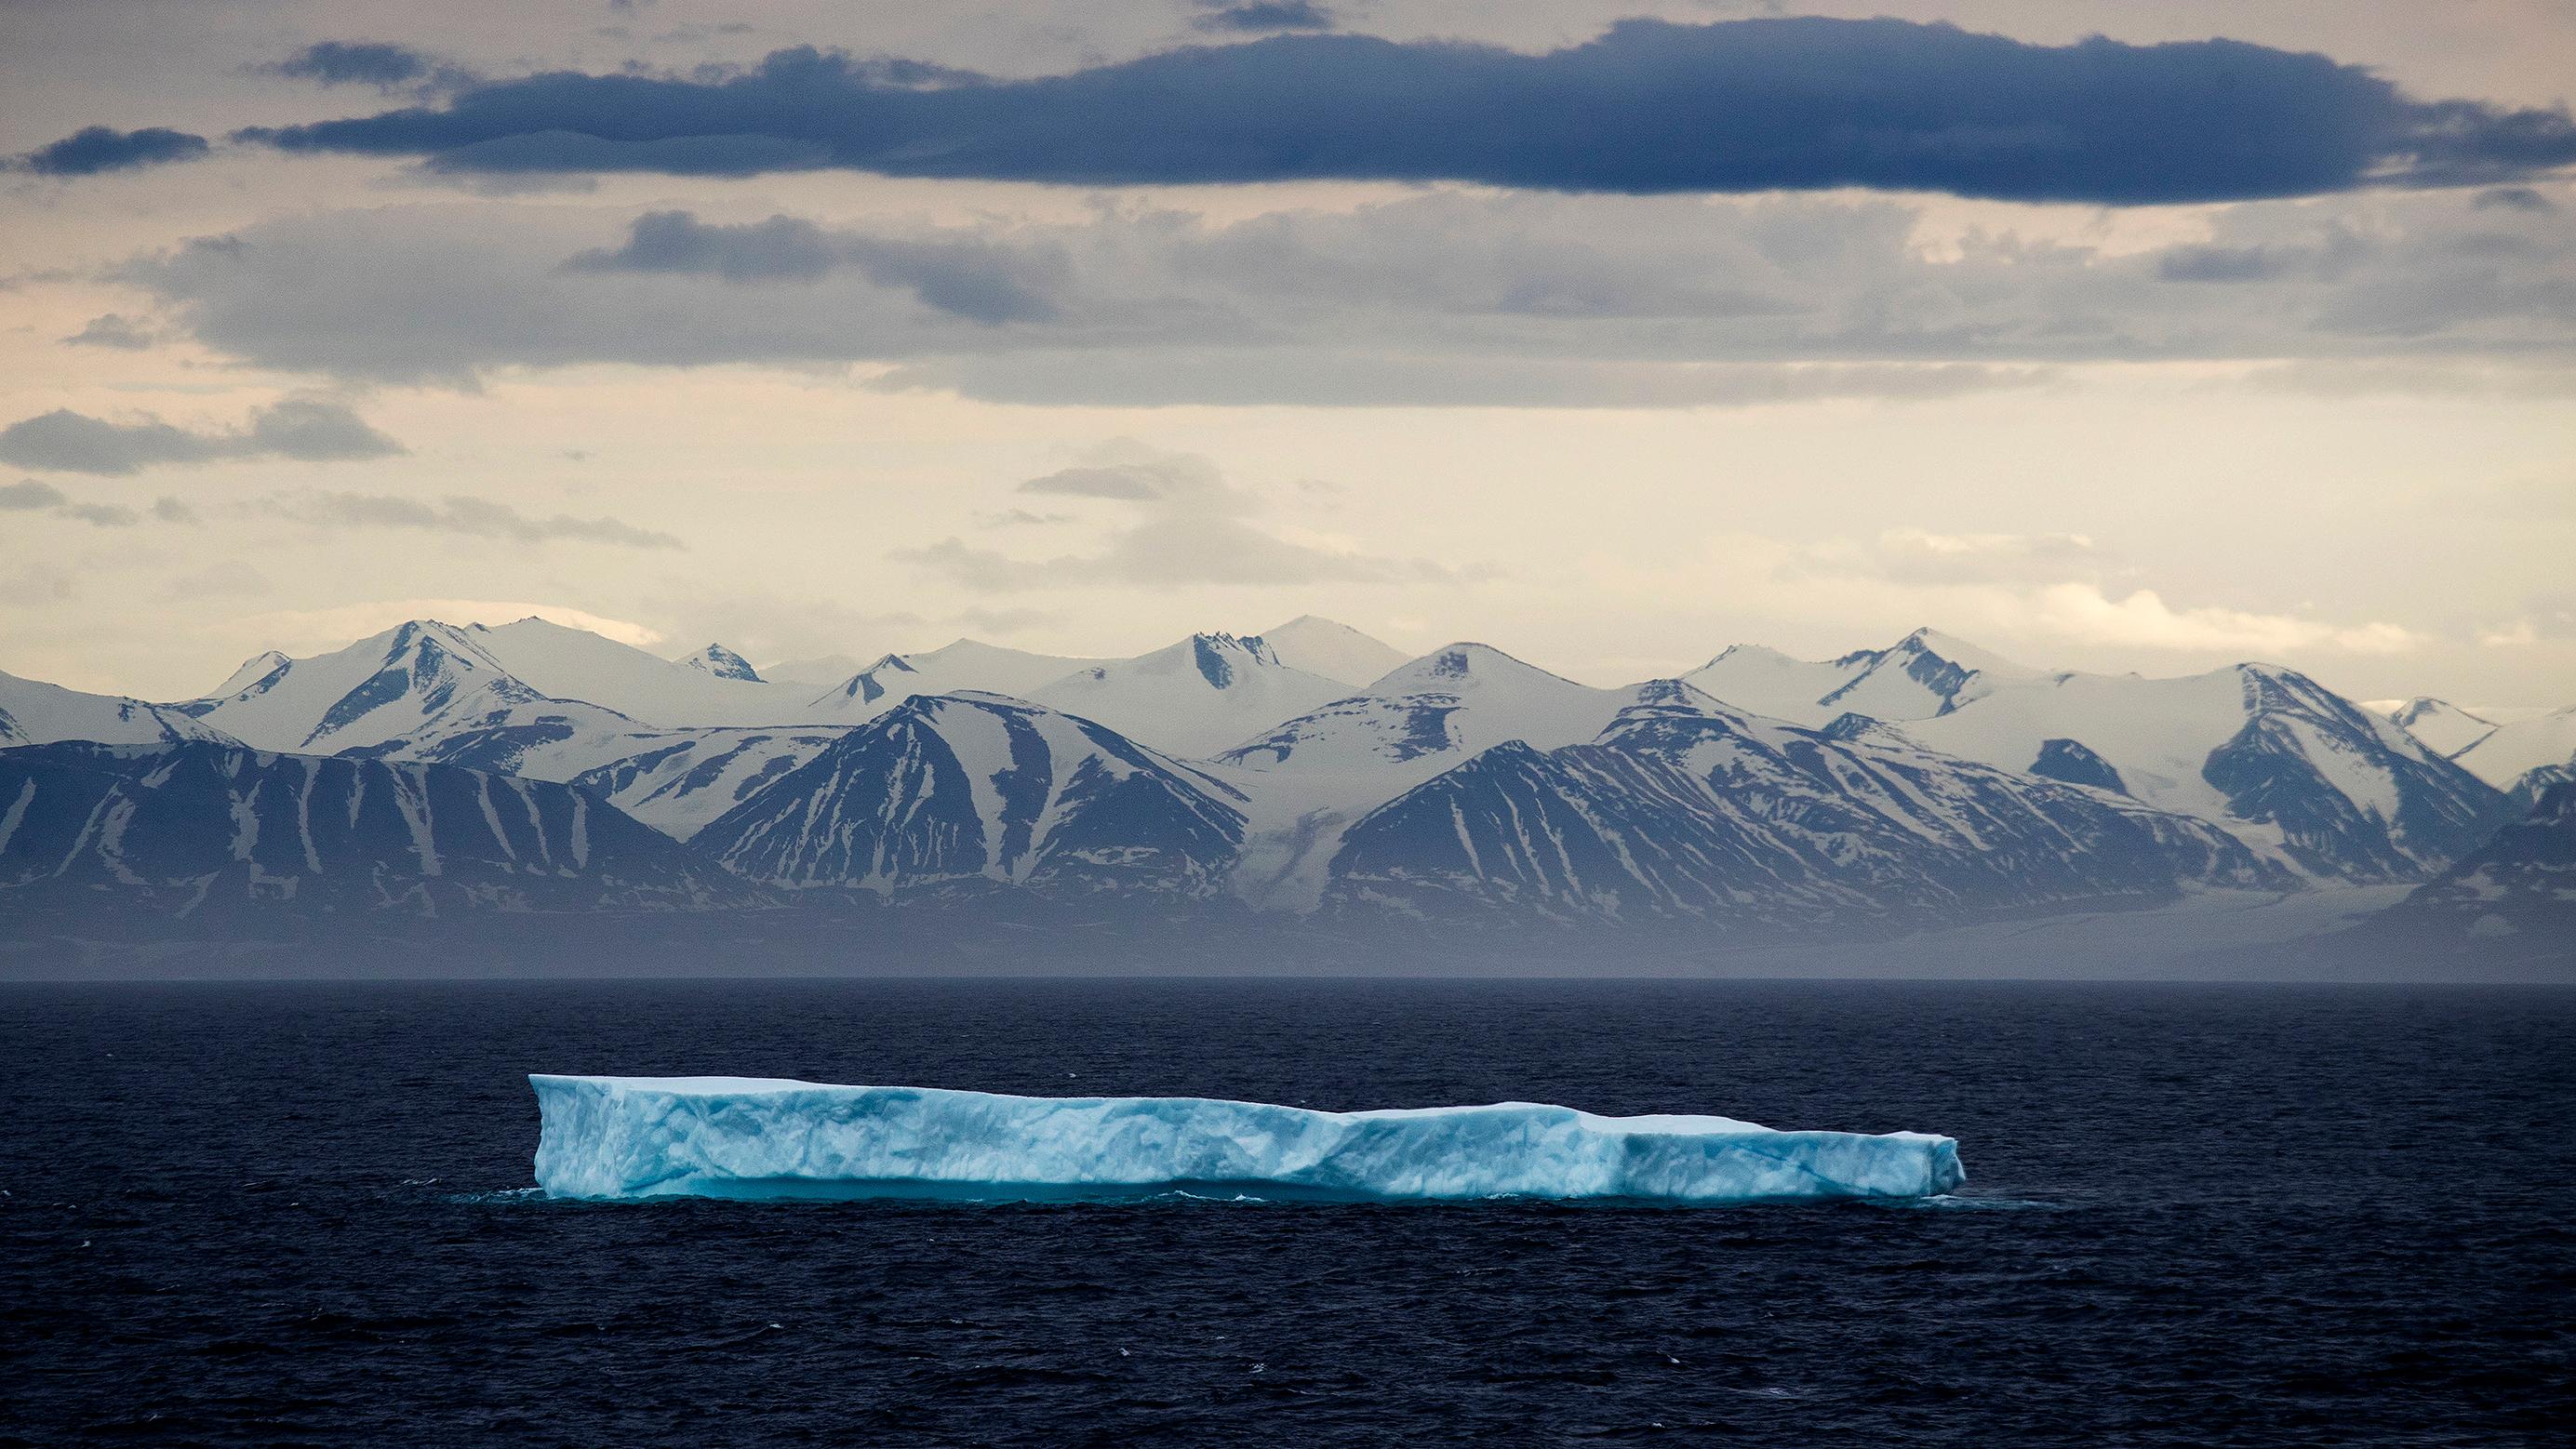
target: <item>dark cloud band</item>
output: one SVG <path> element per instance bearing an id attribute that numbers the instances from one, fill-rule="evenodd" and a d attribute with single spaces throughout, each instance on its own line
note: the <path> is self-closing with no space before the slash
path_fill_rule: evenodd
<path id="1" fill-rule="evenodd" d="M 95 125 L 23 156 L 17 163 L 21 168 L 42 175 L 66 177 L 92 175 L 196 158 L 209 152 L 209 142 L 202 136 L 161 127 L 124 131 Z"/>
<path id="2" fill-rule="evenodd" d="M 1314 178 L 1464 181 L 1514 187 L 1644 194 L 1864 187 L 2020 200 L 2144 204 L 2308 195 L 2379 183 L 2507 181 L 2576 162 L 2576 126 L 2563 111 L 2505 110 L 2472 101 L 2416 101 L 2362 67 L 2226 40 L 2135 47 L 2099 38 L 2060 48 L 1894 20 L 1844 21 L 1805 17 L 1686 25 L 1631 19 L 1588 43 L 1536 56 L 1462 44 L 1311 33 L 1173 51 L 1057 76 L 1012 81 L 956 75 L 926 85 L 890 79 L 884 67 L 810 49 L 779 50 L 750 72 L 717 80 L 555 73 L 468 87 L 446 105 L 239 134 L 288 149 L 416 156 L 458 171 L 645 170 L 708 175 L 835 166 L 889 175 L 1099 184 L 1242 183 Z"/>

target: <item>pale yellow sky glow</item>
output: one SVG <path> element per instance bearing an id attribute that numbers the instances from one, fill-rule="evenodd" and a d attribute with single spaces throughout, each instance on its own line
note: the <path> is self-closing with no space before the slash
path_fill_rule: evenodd
<path id="1" fill-rule="evenodd" d="M 674 654 L 717 639 L 756 660 L 925 648 L 961 635 L 1083 656 L 1143 652 L 1196 629 L 1254 630 L 1306 612 L 1342 619 L 1410 652 L 1469 637 L 1598 684 L 1679 672 L 1742 640 L 1821 657 L 1934 625 L 2034 665 L 2175 674 L 2251 657 L 2295 664 L 2355 699 L 2430 693 L 2520 707 L 2576 703 L 2576 187 L 2561 173 L 2472 186 L 2122 209 L 1865 191 L 1640 198 L 1355 182 L 1096 189 L 818 171 L 729 179 L 628 173 L 518 188 L 431 178 L 405 157 L 297 156 L 220 143 L 211 160 L 69 177 L 0 173 L 0 428 L 58 411 L 185 435 L 123 473 L 30 443 L 0 460 L 0 669 L 78 687 L 176 699 L 210 688 L 257 650 L 319 651 L 416 613 L 462 621 L 539 613 Z M 747 60 L 801 41 L 1039 74 L 1181 44 L 1188 10 L 1068 5 L 1042 26 L 1017 10 L 950 14 L 665 2 L 630 15 L 471 27 L 397 7 L 244 4 L 220 43 L 199 11 L 149 4 L 0 9 L 1 151 L 30 151 L 87 124 L 204 130 L 368 113 L 405 99 L 256 73 L 315 39 L 394 39 L 488 71 Z M 1898 9 L 2038 43 L 2228 36 L 2374 66 L 2416 93 L 2548 107 L 2576 71 L 2576 15 L 2554 5 L 2117 7 L 1963 3 Z M 722 240 L 777 215 L 835 260 L 811 277 L 611 274 L 644 217 L 677 211 Z M 1386 6 L 1368 28 L 1543 48 L 1652 7 Z M 1191 506 L 1026 491 L 1027 481 L 1104 456 L 1164 461 L 1208 482 Z M 919 273 L 934 252 L 1043 299 L 1024 314 L 961 316 Z M 280 442 L 279 403 L 374 431 L 401 451 Z M 1148 550 L 1209 553 L 1207 568 L 1139 566 Z"/>

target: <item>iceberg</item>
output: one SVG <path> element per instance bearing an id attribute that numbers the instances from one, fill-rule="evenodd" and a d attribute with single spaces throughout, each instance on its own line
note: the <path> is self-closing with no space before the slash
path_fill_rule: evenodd
<path id="1" fill-rule="evenodd" d="M 1170 1193 L 1306 1201 L 1427 1201 L 1493 1198 L 1624 1199 L 1697 1204 L 1935 1196 L 1965 1181 L 1954 1139 L 1929 1134 L 1782 1131 L 1717 1116 L 1608 1117 L 1534 1103 L 1342 1112 L 1213 1099 L 1129 1097 L 1041 1098 L 944 1089 L 712 1077 L 654 1078 L 531 1074 L 543 1122 L 534 1164 L 537 1184 L 549 1197 L 612 1200 L 683 1196 L 742 1199 L 898 1197 L 1004 1201 L 1121 1199 Z"/>

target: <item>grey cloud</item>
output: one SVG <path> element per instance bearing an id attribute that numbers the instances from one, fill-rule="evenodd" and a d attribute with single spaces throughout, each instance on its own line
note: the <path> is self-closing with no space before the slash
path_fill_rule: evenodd
<path id="1" fill-rule="evenodd" d="M 199 515 L 188 505 L 176 497 L 163 496 L 156 499 L 151 508 L 152 515 L 159 521 L 176 524 L 195 525 L 201 522 Z"/>
<path id="2" fill-rule="evenodd" d="M 106 126 L 92 126 L 26 154 L 15 164 L 36 174 L 58 177 L 79 177 L 198 158 L 210 150 L 209 142 L 201 136 L 158 126 L 123 132 Z"/>
<path id="3" fill-rule="evenodd" d="M 2525 212 L 2552 213 L 2558 209 L 2557 204 L 2537 189 L 2526 186 L 2496 188 L 2482 192 L 2475 197 L 2473 204 L 2478 210 L 2502 208 Z"/>
<path id="4" fill-rule="evenodd" d="M 1168 475 L 1183 468 L 1204 475 L 1181 480 L 1179 487 L 1214 485 L 1213 465 L 1204 464 L 1204 460 L 1178 458 L 1151 463 L 1142 462 L 1068 468 L 1020 483 L 1020 492 L 1130 501 L 1142 501 L 1162 498 L 1175 490 L 1175 482 Z"/>
<path id="5" fill-rule="evenodd" d="M 1133 519 L 1112 530 L 1096 551 L 1031 560 L 973 546 L 956 536 L 890 556 L 948 576 L 967 587 L 990 591 L 1101 586 L 1172 587 L 1211 584 L 1273 585 L 1330 582 L 1365 584 L 1455 580 L 1456 572 L 1431 562 L 1321 549 L 1285 538 L 1257 523 L 1259 498 L 1226 483 L 1212 462 L 1196 455 L 1162 453 L 1120 443 L 1093 464 L 1027 481 L 1018 491 L 1110 499 L 1130 506 Z"/>
<path id="6" fill-rule="evenodd" d="M 423 96 L 476 84 L 480 77 L 419 50 L 396 43 L 323 41 L 312 44 L 285 60 L 266 67 L 272 74 L 312 81 L 324 86 L 360 84 L 387 91 L 408 88 Z"/>
<path id="7" fill-rule="evenodd" d="M 1343 407 L 1695 408 L 1747 407 L 1846 398 L 1913 402 L 2045 386 L 2062 376 L 2056 368 L 1952 363 L 1841 364 L 1713 363 L 1399 356 L 1336 350 L 1249 349 L 1236 352 L 1164 350 L 1023 353 L 959 358 L 897 368 L 867 383 L 873 389 L 949 391 L 986 401 L 1039 406 L 1289 405 Z"/>
<path id="8" fill-rule="evenodd" d="M 59 489 L 32 478 L 0 487 L 0 512 L 47 511 L 68 504 L 70 499 Z"/>
<path id="9" fill-rule="evenodd" d="M 1045 321 L 1056 315 L 1044 289 L 1061 284 L 1062 262 L 1042 254 L 1017 251 L 976 237 L 908 239 L 829 233 L 810 221 L 781 215 L 746 225 L 705 224 L 687 211 L 658 211 L 638 217 L 622 247 L 583 252 L 566 265 L 574 271 L 622 271 L 713 275 L 732 282 L 813 282 L 838 268 L 849 267 L 879 286 L 906 290 L 933 309 L 986 325 Z"/>
<path id="10" fill-rule="evenodd" d="M 72 503 L 59 511 L 65 516 L 100 527 L 129 527 L 140 523 L 142 516 L 134 510 L 120 505 L 91 503 Z"/>
<path id="11" fill-rule="evenodd" d="M 1341 211 L 1282 210 L 1231 223 L 1154 210 L 1105 210 L 1082 222 L 842 231 L 783 216 L 734 226 L 669 212 L 601 247 L 597 218 L 571 209 L 461 203 L 286 217 L 120 268 L 204 344 L 245 363 L 379 381 L 469 381 L 493 367 L 581 364 L 874 363 L 874 387 L 951 389 L 992 400 L 1081 404 L 1727 406 L 1834 397 L 1933 398 L 2045 383 L 2060 364 L 2103 361 L 2423 358 L 2546 361 L 2576 354 L 2576 241 L 2551 215 L 2446 192 L 2373 193 L 2318 202 L 2249 204 L 2213 214 L 2206 239 L 2139 253 L 1975 231 L 1936 257 L 1917 244 L 1918 207 L 1885 199 L 1776 198 L 1747 201 L 1433 192 Z M 1001 277 L 1045 302 L 1044 318 L 946 295 L 896 265 L 935 263 L 950 276 Z"/>
<path id="12" fill-rule="evenodd" d="M 526 543 L 562 541 L 587 542 L 641 549 L 678 549 L 686 546 L 675 535 L 641 528 L 611 517 L 529 516 L 496 501 L 454 494 L 432 503 L 397 496 L 348 492 L 323 492 L 283 496 L 266 501 L 265 510 L 301 522 L 327 527 L 373 527 L 420 530 Z"/>
<path id="13" fill-rule="evenodd" d="M 113 422 L 62 408 L 0 428 L 0 461 L 41 469 L 114 476 L 162 465 L 199 465 L 222 461 L 274 457 L 305 461 L 363 460 L 401 454 L 403 447 L 370 427 L 345 405 L 318 399 L 289 399 L 254 413 L 244 429 L 226 432 L 190 431 L 149 416 L 130 422 Z"/>
<path id="14" fill-rule="evenodd" d="M 1319 31 L 1334 29 L 1339 23 L 1338 18 L 1326 7 L 1311 0 L 1250 0 L 1246 3 L 1229 3 L 1225 0 L 1201 0 L 1204 13 L 1193 19 L 1194 28 L 1215 33 L 1259 33 L 1298 30 Z"/>
<path id="15" fill-rule="evenodd" d="M 128 527 L 141 523 L 142 515 L 122 505 L 78 501 L 51 485 L 31 479 L 0 487 L 0 512 L 45 513 L 103 527 Z"/>
<path id="16" fill-rule="evenodd" d="M 79 332 L 61 339 L 65 344 L 98 346 L 127 350 L 140 350 L 152 347 L 154 340 L 152 330 L 143 319 L 111 313 L 92 318 Z"/>

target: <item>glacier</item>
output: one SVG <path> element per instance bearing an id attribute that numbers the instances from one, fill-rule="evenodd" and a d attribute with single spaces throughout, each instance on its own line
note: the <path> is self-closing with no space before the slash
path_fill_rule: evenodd
<path id="1" fill-rule="evenodd" d="M 531 1074 L 542 1117 L 534 1176 L 548 1197 L 609 1200 L 683 1196 L 741 1199 L 902 1197 L 1000 1201 L 1119 1199 L 1173 1192 L 1300 1201 L 1429 1201 L 1492 1198 L 1629 1199 L 1698 1204 L 1936 1196 L 1966 1180 L 1953 1138 L 1910 1132 L 1781 1131 L 1724 1117 L 1679 1115 L 1609 1117 L 1533 1103 L 1343 1112 L 1217 1099 L 1130 1097 L 1043 1098 L 946 1089 L 714 1077 L 660 1078 Z"/>

